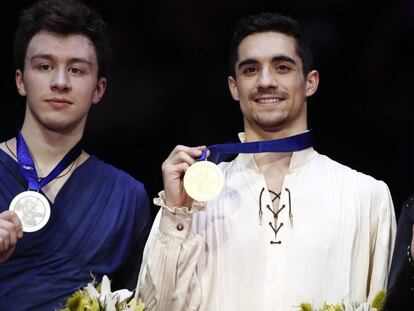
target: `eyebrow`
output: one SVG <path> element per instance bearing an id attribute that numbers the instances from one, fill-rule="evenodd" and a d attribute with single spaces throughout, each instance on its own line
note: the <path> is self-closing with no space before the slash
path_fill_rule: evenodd
<path id="1" fill-rule="evenodd" d="M 284 62 L 282 61 L 288 62 L 295 65 L 296 64 L 295 60 L 288 56 L 284 55 L 278 55 L 280 56 L 275 56 L 272 58 L 272 62 Z M 247 59 L 242 61 L 238 64 L 238 68 L 242 68 L 241 67 L 246 65 L 255 64 L 259 63 L 259 61 L 255 59 L 251 58 L 249 58 Z"/>
<path id="2" fill-rule="evenodd" d="M 41 59 L 52 60 L 55 58 L 50 54 L 37 54 L 33 56 L 30 58 L 31 62 L 32 60 L 40 58 Z M 86 64 L 90 66 L 92 66 L 92 62 L 91 62 L 84 58 L 80 58 L 76 57 L 75 58 L 71 58 L 70 61 L 72 63 L 82 63 Z"/>

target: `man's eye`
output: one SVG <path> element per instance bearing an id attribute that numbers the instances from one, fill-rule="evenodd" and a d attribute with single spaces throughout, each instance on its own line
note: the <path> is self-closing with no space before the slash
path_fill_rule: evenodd
<path id="1" fill-rule="evenodd" d="M 83 71 L 79 68 L 75 67 L 71 67 L 70 69 L 69 67 L 69 72 L 73 73 L 74 74 L 81 74 L 82 72 Z"/>
<path id="2" fill-rule="evenodd" d="M 52 67 L 48 64 L 42 64 L 38 66 L 39 70 L 44 71 L 48 71 L 52 69 Z"/>
<path id="3" fill-rule="evenodd" d="M 277 71 L 281 73 L 286 73 L 290 71 L 292 69 L 288 66 L 283 64 L 279 65 L 276 68 Z"/>
<path id="4" fill-rule="evenodd" d="M 249 74 L 255 73 L 257 71 L 255 67 L 247 67 L 244 71 L 244 73 Z"/>

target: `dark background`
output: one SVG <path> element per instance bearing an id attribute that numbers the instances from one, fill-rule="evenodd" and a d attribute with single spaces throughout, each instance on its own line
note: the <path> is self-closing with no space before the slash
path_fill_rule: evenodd
<path id="1" fill-rule="evenodd" d="M 96 7 L 108 22 L 115 53 L 108 77 L 109 85 L 103 101 L 91 111 L 85 135 L 85 150 L 124 170 L 145 183 L 148 192 L 151 198 L 162 188 L 160 165 L 176 144 L 195 145 L 210 145 L 234 139 L 242 128 L 242 119 L 237 103 L 232 100 L 227 88 L 227 58 L 228 44 L 236 21 L 243 15 L 263 11 L 278 11 L 298 19 L 312 40 L 315 57 L 315 67 L 319 70 L 321 79 L 318 92 L 309 101 L 309 124 L 314 132 L 316 150 L 338 161 L 386 182 L 391 190 L 397 214 L 403 202 L 414 190 L 413 72 L 414 68 L 414 0 L 371 2 L 354 0 L 224 1 L 157 0 L 149 2 L 126 0 L 91 0 L 86 2 Z M 0 122 L 0 141 L 13 137 L 22 120 L 25 101 L 17 95 L 14 80 L 14 67 L 12 59 L 12 43 L 18 12 L 34 1 L 9 1 L 0 21 L 2 30 L 0 91 L 2 96 Z"/>

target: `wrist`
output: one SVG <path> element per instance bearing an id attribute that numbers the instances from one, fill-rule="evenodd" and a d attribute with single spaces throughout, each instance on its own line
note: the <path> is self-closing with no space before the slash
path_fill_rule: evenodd
<path id="1" fill-rule="evenodd" d="M 192 214 L 190 213 L 201 211 L 205 209 L 205 202 L 193 201 L 187 206 L 179 207 L 172 205 L 168 204 L 166 199 L 165 192 L 161 190 L 158 194 L 158 197 L 153 200 L 154 204 L 160 207 L 165 208 L 175 215 L 176 213 L 183 214 Z"/>

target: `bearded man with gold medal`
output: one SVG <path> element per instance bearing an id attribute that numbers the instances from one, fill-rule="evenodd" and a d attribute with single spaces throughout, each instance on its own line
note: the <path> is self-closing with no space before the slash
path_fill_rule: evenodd
<path id="1" fill-rule="evenodd" d="M 152 221 L 147 195 L 142 184 L 130 176 L 82 150 L 81 142 L 89 109 L 100 101 L 106 89 L 106 69 L 110 54 L 110 45 L 105 23 L 95 10 L 76 0 L 40 0 L 22 12 L 15 38 L 16 83 L 19 94 L 26 98 L 26 107 L 23 125 L 16 137 L 0 143 L 0 310 L 54 310 L 65 305 L 65 299 L 82 286 L 92 281 L 92 273 L 99 280 L 106 273 L 113 281 L 113 287 L 131 289 L 135 286 L 143 247 Z"/>
<path id="2" fill-rule="evenodd" d="M 369 302 L 379 290 L 386 288 L 387 275 L 396 230 L 394 210 L 389 190 L 385 183 L 346 167 L 315 151 L 312 146 L 307 124 L 308 98 L 316 92 L 320 75 L 312 68 L 311 53 L 296 21 L 276 13 L 261 13 L 244 18 L 238 23 L 231 46 L 231 75 L 227 80 L 232 97 L 239 102 L 244 121 L 244 132 L 239 135 L 241 143 L 197 147 L 177 146 L 162 165 L 164 189 L 154 201 L 161 207 L 147 243 L 136 293 L 154 310 L 201 310 L 274 311 L 297 310 L 301 302 L 309 302 L 320 308 L 324 302 Z M 216 153 L 239 153 L 235 159 L 218 165 L 202 163 L 213 159 Z"/>

